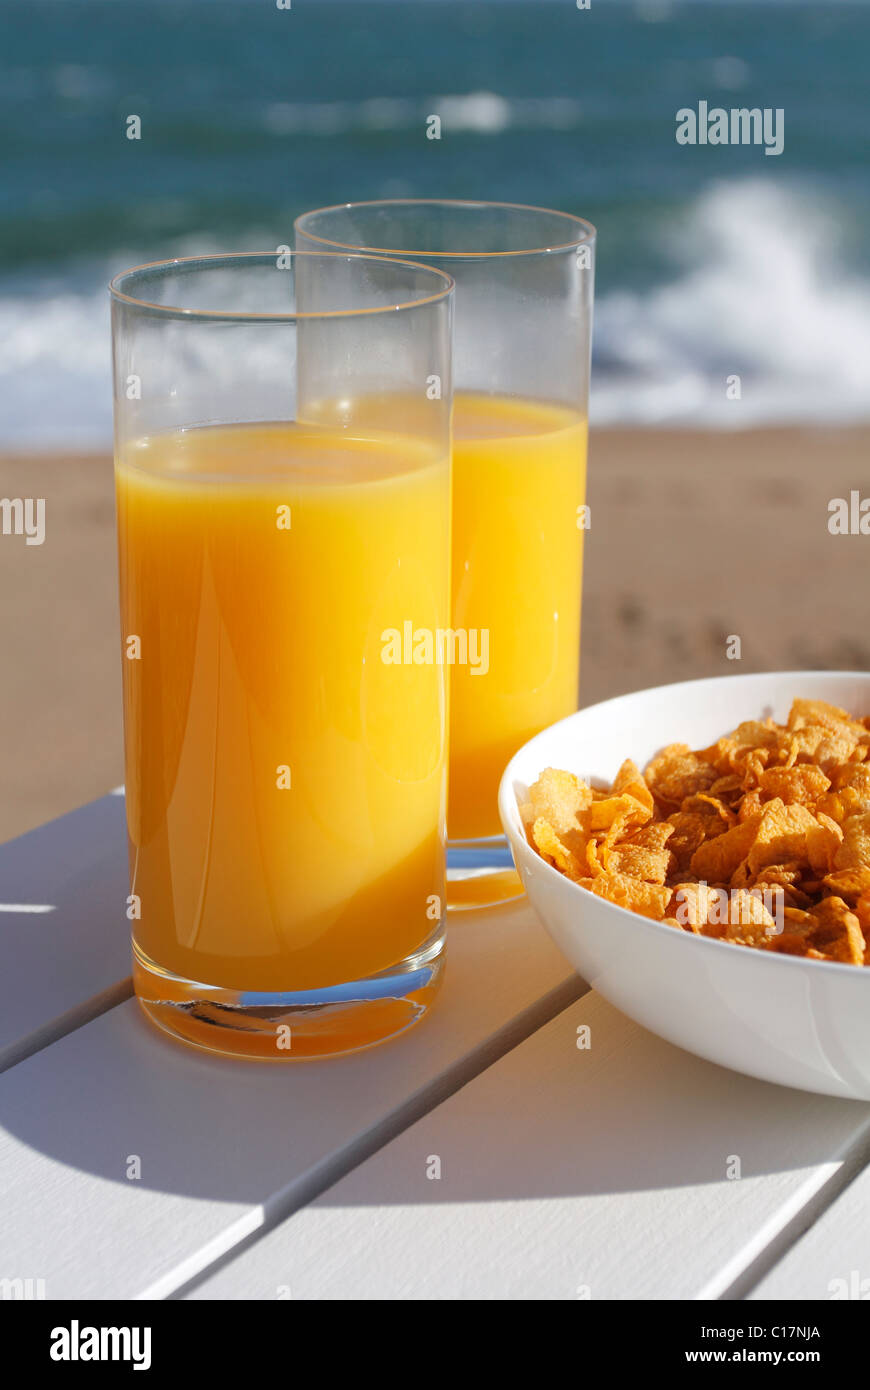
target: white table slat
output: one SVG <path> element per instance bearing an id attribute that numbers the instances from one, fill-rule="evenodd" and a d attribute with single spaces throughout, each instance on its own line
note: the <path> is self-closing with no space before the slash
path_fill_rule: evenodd
<path id="1" fill-rule="evenodd" d="M 642 1299 L 713 1299 L 727 1293 L 811 1203 L 822 1200 L 848 1162 L 864 1162 L 870 1140 L 870 1106 L 772 1086 L 714 1066 L 648 1034 L 592 992 L 288 1220 L 189 1290 L 196 1299 Z M 591 1027 L 591 1049 L 577 1050 L 577 1028 Z M 740 1159 L 742 1177 L 726 1180 L 729 1155 Z M 432 1156 L 441 1158 L 441 1179 L 427 1176 Z"/>
<path id="2" fill-rule="evenodd" d="M 124 912 L 129 888 L 124 796 L 109 795 L 0 847 L 0 1071 L 130 995 L 130 924 Z"/>
<path id="3" fill-rule="evenodd" d="M 280 1219 L 319 1192 L 574 1000 L 586 988 L 555 949 L 523 899 L 508 907 L 461 920 L 450 932 L 447 969 L 440 999 L 428 1019 L 396 1041 L 369 1051 L 331 1061 L 263 1064 L 227 1061 L 172 1042 L 147 1023 L 133 1000 L 108 1012 L 0 1076 L 0 1189 L 5 1197 L 0 1276 L 45 1278 L 48 1297 L 162 1297 L 174 1291 L 263 1223 Z M 130 1155 L 141 1157 L 141 1180 L 126 1179 Z"/>
<path id="4" fill-rule="evenodd" d="M 863 1170 L 753 1290 L 750 1297 L 757 1300 L 778 1300 L 784 1298 L 802 1298 L 816 1300 L 870 1300 L 870 1170 Z"/>

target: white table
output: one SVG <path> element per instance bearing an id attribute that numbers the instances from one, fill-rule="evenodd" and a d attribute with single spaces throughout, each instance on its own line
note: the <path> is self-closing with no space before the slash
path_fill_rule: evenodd
<path id="1" fill-rule="evenodd" d="M 524 903 L 465 917 L 451 928 L 446 983 L 429 1020 L 391 1044 L 340 1060 L 282 1065 L 224 1061 L 172 1043 L 147 1023 L 130 997 L 124 797 L 112 794 L 0 848 L 0 1191 L 2 1198 L 1 1278 L 44 1280 L 47 1298 L 196 1299 L 826 1299 L 869 1280 L 870 1106 L 786 1090 L 725 1071 L 666 1044 L 625 1018 L 577 979 Z M 591 1048 L 577 1048 L 580 1025 L 591 1027 Z"/>

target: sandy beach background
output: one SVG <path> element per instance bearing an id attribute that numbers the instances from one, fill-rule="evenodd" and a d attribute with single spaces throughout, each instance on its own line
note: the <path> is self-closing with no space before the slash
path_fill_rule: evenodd
<path id="1" fill-rule="evenodd" d="M 581 681 L 581 704 L 658 683 L 733 672 L 825 668 L 870 669 L 870 634 L 865 619 L 870 569 L 870 536 L 832 536 L 827 529 L 829 499 L 857 490 L 870 497 L 870 428 L 853 429 L 773 429 L 736 433 L 618 430 L 594 430 L 590 450 L 589 500 L 592 514 L 585 564 Z M 0 458 L 0 495 L 46 498 L 45 544 L 27 547 L 21 537 L 0 536 L 0 660 L 3 672 L 3 704 L 0 728 L 0 840 L 8 839 L 107 791 L 123 781 L 119 638 L 112 468 L 109 456 L 55 455 Z M 727 637 L 741 637 L 741 660 L 727 659 Z"/>

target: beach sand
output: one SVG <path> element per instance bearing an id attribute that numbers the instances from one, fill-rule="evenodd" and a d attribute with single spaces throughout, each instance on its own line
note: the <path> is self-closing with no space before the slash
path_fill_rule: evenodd
<path id="1" fill-rule="evenodd" d="M 660 431 L 597 431 L 590 442 L 590 517 L 585 568 L 581 684 L 583 705 L 644 686 L 708 675 L 783 669 L 870 669 L 867 597 L 870 580 L 870 537 L 829 535 L 828 501 L 856 489 L 870 497 L 870 429 L 777 430 L 727 434 Z M 21 536 L 0 536 L 0 840 L 6 840 L 105 792 L 123 780 L 117 580 L 111 460 L 106 457 L 6 457 L 0 460 L 0 496 L 46 498 L 46 537 L 42 546 L 26 546 Z M 740 637 L 741 659 L 728 660 L 728 638 Z"/>

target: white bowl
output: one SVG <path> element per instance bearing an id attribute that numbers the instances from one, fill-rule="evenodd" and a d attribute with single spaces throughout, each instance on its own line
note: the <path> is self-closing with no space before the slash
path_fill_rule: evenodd
<path id="1" fill-rule="evenodd" d="M 667 1040 L 713 1062 L 759 1078 L 810 1091 L 870 1100 L 870 969 L 760 951 L 704 937 L 647 919 L 588 893 L 545 862 L 527 842 L 517 803 L 546 766 L 569 770 L 584 778 L 611 780 L 626 756 L 642 767 L 665 744 L 680 741 L 701 749 L 745 719 L 768 717 L 785 723 L 793 697 L 821 698 L 859 716 L 870 712 L 870 673 L 796 672 L 722 677 L 653 688 L 588 707 L 543 731 L 520 749 L 505 769 L 499 792 L 499 812 L 527 895 L 557 946 L 591 986 L 630 1017 Z"/>

